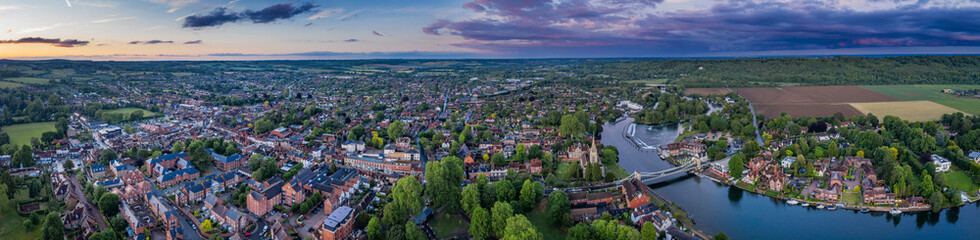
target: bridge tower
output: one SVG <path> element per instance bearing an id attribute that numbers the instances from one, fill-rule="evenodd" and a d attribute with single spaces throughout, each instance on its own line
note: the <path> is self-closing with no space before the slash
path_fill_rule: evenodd
<path id="1" fill-rule="evenodd" d="M 638 181 L 642 180 L 641 179 L 641 176 L 639 172 L 638 171 L 634 171 L 633 176 L 634 179 Z"/>

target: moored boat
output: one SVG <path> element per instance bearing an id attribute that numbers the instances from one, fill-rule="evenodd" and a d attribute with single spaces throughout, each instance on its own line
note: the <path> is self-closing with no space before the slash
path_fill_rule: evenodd
<path id="1" fill-rule="evenodd" d="M 827 210 L 831 210 L 832 211 L 837 210 L 837 206 L 835 205 L 831 205 L 831 206 L 827 208 Z"/>
<path id="2" fill-rule="evenodd" d="M 811 205 L 807 202 L 803 202 L 801 206 L 805 207 L 809 207 Z"/>
<path id="3" fill-rule="evenodd" d="M 893 215 L 899 215 L 903 212 L 902 211 L 895 208 L 892 209 L 888 212 Z"/>
<path id="4" fill-rule="evenodd" d="M 863 208 L 860 210 L 862 213 L 866 213 L 870 211 L 868 208 Z"/>
<path id="5" fill-rule="evenodd" d="M 795 205 L 799 203 L 797 200 L 793 199 L 790 199 L 786 202 L 791 205 Z"/>
<path id="6" fill-rule="evenodd" d="M 819 205 L 816 207 L 819 209 L 824 209 L 825 207 L 825 205 L 821 205 L 823 204 Z"/>

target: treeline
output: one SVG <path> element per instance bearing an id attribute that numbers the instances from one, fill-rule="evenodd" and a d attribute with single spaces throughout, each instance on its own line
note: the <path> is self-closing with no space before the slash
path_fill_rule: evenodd
<path id="1" fill-rule="evenodd" d="M 650 79 L 669 79 L 671 83 L 694 87 L 764 87 L 788 84 L 813 85 L 871 85 L 894 84 L 975 84 L 980 77 L 980 56 L 910 56 L 877 58 L 865 57 L 842 57 L 813 57 L 729 59 L 669 60 L 631 62 L 605 62 L 585 63 L 578 67 L 580 72 L 600 73 L 621 80 Z"/>
<path id="2" fill-rule="evenodd" d="M 57 93 L 43 92 L 35 92 L 23 90 L 19 88 L 11 89 L 0 89 L 0 126 L 24 123 L 41 122 L 52 121 L 62 117 L 68 117 L 71 113 L 71 107 L 65 104 L 61 97 Z"/>

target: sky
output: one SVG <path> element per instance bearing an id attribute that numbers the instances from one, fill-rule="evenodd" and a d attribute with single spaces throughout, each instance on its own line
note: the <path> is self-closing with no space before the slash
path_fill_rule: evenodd
<path id="1" fill-rule="evenodd" d="M 980 54 L 980 0 L 342 0 L 39 0 L 0 0 L 0 59 L 169 60 L 354 59 L 429 58 L 684 57 L 740 57 L 744 56 Z"/>

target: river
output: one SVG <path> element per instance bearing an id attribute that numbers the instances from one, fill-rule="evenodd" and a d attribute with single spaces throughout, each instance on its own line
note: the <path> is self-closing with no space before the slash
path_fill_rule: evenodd
<path id="1" fill-rule="evenodd" d="M 651 187 L 666 198 L 676 203 L 688 212 L 698 228 L 711 235 L 721 231 L 734 239 L 980 239 L 980 204 L 974 203 L 963 207 L 947 209 L 939 213 L 907 213 L 897 216 L 882 213 L 874 214 L 845 210 L 828 211 L 789 205 L 783 202 L 688 174 L 662 180 Z M 616 146 L 620 152 L 620 164 L 627 172 L 640 171 L 656 171 L 674 167 L 669 163 L 661 160 L 655 152 L 638 150 L 624 137 L 623 131 L 633 120 L 629 119 L 616 123 L 603 125 L 602 144 Z M 637 125 L 635 136 L 651 146 L 673 142 L 680 132 L 676 124 L 659 126 Z"/>

